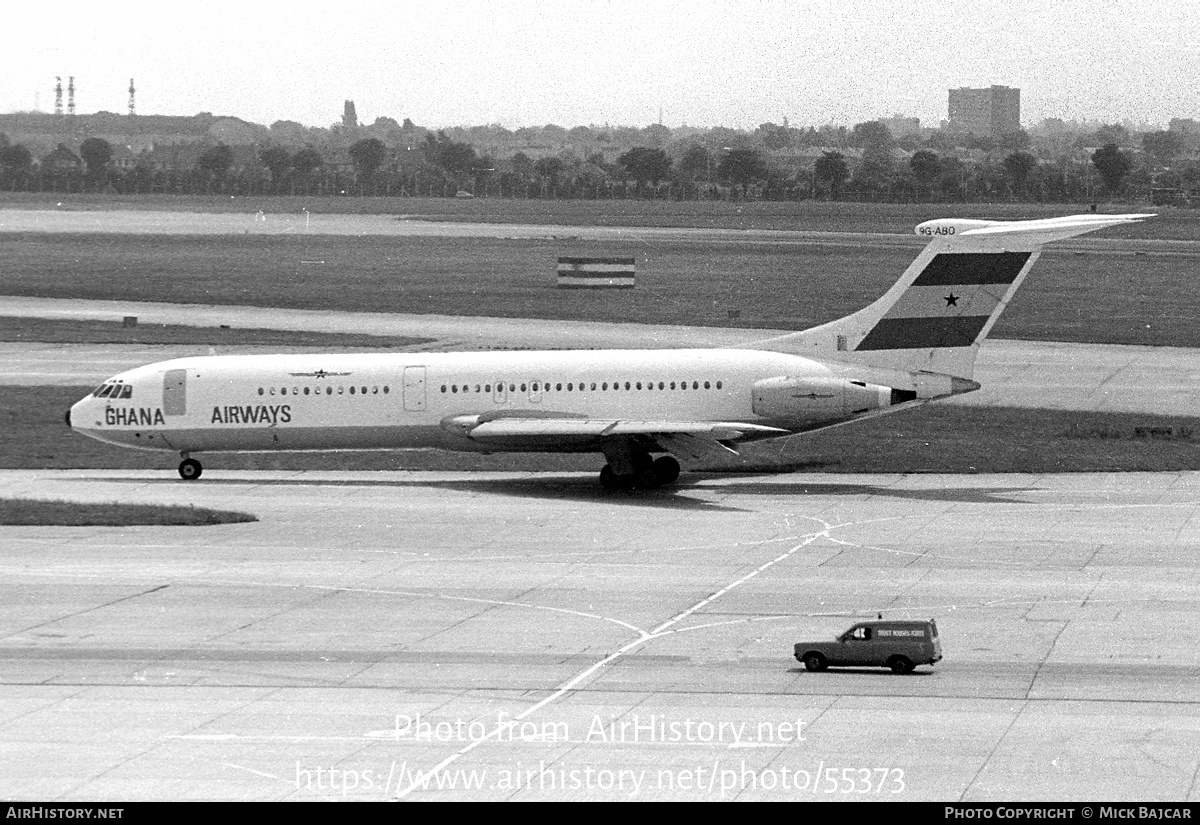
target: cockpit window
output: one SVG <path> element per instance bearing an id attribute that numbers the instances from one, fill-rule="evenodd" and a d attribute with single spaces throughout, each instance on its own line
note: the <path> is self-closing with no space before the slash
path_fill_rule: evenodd
<path id="1" fill-rule="evenodd" d="M 133 385 L 119 383 L 107 383 L 102 385 L 92 393 L 93 397 L 99 398 L 128 399 L 132 397 Z"/>

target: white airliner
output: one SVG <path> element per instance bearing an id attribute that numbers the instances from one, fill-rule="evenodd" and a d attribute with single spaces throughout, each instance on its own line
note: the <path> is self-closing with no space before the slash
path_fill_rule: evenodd
<path id="1" fill-rule="evenodd" d="M 600 452 L 607 460 L 599 479 L 608 488 L 655 488 L 677 480 L 682 460 L 737 452 L 739 443 L 788 436 L 874 417 L 980 388 L 971 378 L 977 350 L 1036 260 L 1042 244 L 1149 217 L 1142 214 L 1088 215 L 1023 221 L 935 219 L 915 228 L 929 243 L 885 296 L 852 315 L 814 328 L 733 348 L 584 351 L 277 355 L 188 357 L 147 365 L 114 376 L 69 410 L 68 424 L 85 435 L 121 446 L 180 453 L 179 475 L 185 480 L 199 479 L 202 467 L 192 455 L 205 452 L 438 448 L 489 453 L 507 451 Z"/>

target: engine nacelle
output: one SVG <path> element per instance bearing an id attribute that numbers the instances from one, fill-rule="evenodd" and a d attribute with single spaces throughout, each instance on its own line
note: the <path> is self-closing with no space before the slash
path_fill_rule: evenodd
<path id="1" fill-rule="evenodd" d="M 752 408 L 754 413 L 762 417 L 807 420 L 822 420 L 842 418 L 892 406 L 895 391 L 889 387 L 835 377 L 776 377 L 755 382 L 752 391 Z M 916 393 L 904 393 L 912 398 Z"/>

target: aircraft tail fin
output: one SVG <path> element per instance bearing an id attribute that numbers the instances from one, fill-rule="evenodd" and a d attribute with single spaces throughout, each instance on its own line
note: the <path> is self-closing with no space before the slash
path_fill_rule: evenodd
<path id="1" fill-rule="evenodd" d="M 751 348 L 841 360 L 850 363 L 915 372 L 926 372 L 971 379 L 976 352 L 1039 256 L 1042 245 L 1112 226 L 1142 221 L 1151 214 L 1086 214 L 1055 218 L 1017 221 L 942 219 L 929 221 L 916 226 L 916 233 L 931 240 L 892 288 L 873 304 L 849 316 L 804 331 L 749 344 Z"/>

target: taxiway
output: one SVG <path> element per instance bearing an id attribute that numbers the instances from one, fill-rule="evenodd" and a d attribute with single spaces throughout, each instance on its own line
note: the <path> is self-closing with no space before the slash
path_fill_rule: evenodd
<path id="1" fill-rule="evenodd" d="M 0 472 L 0 496 L 185 503 L 253 512 L 258 523 L 204 528 L 2 528 L 5 607 L 0 619 L 0 796 L 59 800 L 206 799 L 661 799 L 1186 800 L 1200 795 L 1200 657 L 1191 641 L 1198 622 L 1200 474 L 711 477 L 677 490 L 638 496 L 603 494 L 589 474 L 233 473 L 187 485 L 165 472 Z M 945 661 L 908 678 L 871 670 L 809 674 L 790 658 L 793 641 L 827 635 L 874 614 L 938 618 Z"/>

